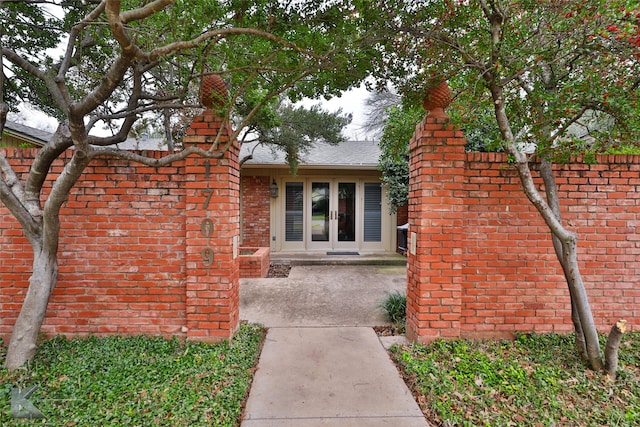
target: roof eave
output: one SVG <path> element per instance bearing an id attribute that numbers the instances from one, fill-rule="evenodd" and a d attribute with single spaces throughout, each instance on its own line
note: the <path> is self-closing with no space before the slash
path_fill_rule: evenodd
<path id="1" fill-rule="evenodd" d="M 379 166 L 375 165 L 349 164 L 314 164 L 312 165 L 300 164 L 297 169 L 310 170 L 323 169 L 346 170 L 377 170 Z M 241 168 L 260 169 L 264 168 L 287 169 L 290 167 L 285 164 L 257 163 L 244 163 Z"/>
<path id="2" fill-rule="evenodd" d="M 25 134 L 21 132 L 17 132 L 11 129 L 7 129 L 6 126 L 4 133 L 14 138 L 23 140 L 28 143 L 35 145 L 39 147 L 43 147 L 47 142 L 29 135 Z"/>

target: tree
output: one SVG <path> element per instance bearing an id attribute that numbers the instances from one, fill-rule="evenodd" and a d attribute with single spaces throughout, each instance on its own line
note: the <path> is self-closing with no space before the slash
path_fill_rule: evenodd
<path id="1" fill-rule="evenodd" d="M 27 2 L 3 1 L 0 6 L 3 33 L 0 40 L 0 132 L 4 127 L 7 111 L 21 101 L 28 101 L 61 121 L 50 141 L 39 150 L 24 180 L 14 171 L 6 158 L 0 154 L 0 199 L 18 221 L 33 250 L 33 269 L 25 299 L 12 333 L 5 364 L 10 369 L 17 369 L 35 354 L 37 338 L 51 293 L 57 281 L 60 211 L 69 193 L 91 161 L 100 156 L 118 157 L 153 166 L 161 166 L 194 155 L 215 159 L 223 156 L 229 144 L 218 147 L 216 137 L 210 149 L 188 147 L 157 159 L 148 158 L 139 153 L 116 150 L 113 145 L 124 140 L 140 117 L 152 113 L 163 114 L 169 125 L 175 112 L 188 112 L 199 107 L 195 94 L 199 77 L 215 70 L 231 87 L 230 99 L 220 113 L 228 117 L 241 98 L 259 89 L 263 95 L 241 119 L 230 142 L 253 120 L 263 105 L 284 94 L 295 100 L 303 96 L 332 95 L 355 84 L 362 79 L 375 51 L 363 17 L 355 12 L 359 2 L 333 1 L 277 2 L 262 0 L 249 2 L 244 0 L 193 2 L 178 0 L 156 0 L 140 2 L 70 0 L 63 2 Z M 72 155 L 46 195 L 43 186 L 52 163 L 70 148 Z M 60 47 L 62 52 L 59 57 L 49 49 Z M 110 132 L 95 132 L 102 127 Z"/>
<path id="2" fill-rule="evenodd" d="M 421 107 L 401 105 L 388 109 L 388 117 L 383 121 L 384 127 L 380 143 L 381 154 L 379 159 L 378 166 L 382 173 L 382 180 L 388 187 L 387 196 L 392 213 L 396 211 L 398 207 L 408 204 L 409 188 L 409 151 L 408 142 L 415 131 L 416 124 L 424 117 L 424 111 Z"/>
<path id="3" fill-rule="evenodd" d="M 368 118 L 367 129 L 374 130 L 378 125 L 383 130 L 380 142 L 381 153 L 377 167 L 382 171 L 382 180 L 387 186 L 387 196 L 392 213 L 399 207 L 407 204 L 409 195 L 409 159 L 408 142 L 415 131 L 416 126 L 425 115 L 422 106 L 396 95 L 385 95 L 381 97 L 376 93 L 367 99 L 367 105 L 374 113 Z M 500 148 L 496 145 L 499 134 L 497 128 L 487 115 L 476 112 L 471 119 L 461 117 L 455 119 L 460 122 L 465 119 L 462 126 L 467 139 L 466 151 L 495 151 Z M 377 124 L 373 119 L 380 120 Z"/>
<path id="4" fill-rule="evenodd" d="M 564 159 L 570 154 L 636 144 L 640 121 L 637 89 L 640 84 L 638 38 L 639 15 L 636 1 L 523 1 L 491 0 L 407 2 L 399 0 L 387 6 L 400 11 L 396 20 L 398 34 L 385 53 L 386 79 L 391 79 L 407 98 L 418 99 L 430 84 L 448 80 L 456 93 L 457 107 L 453 107 L 453 117 L 473 119 L 475 110 L 484 115 L 489 107 L 499 132 L 502 147 L 513 159 L 524 191 L 551 231 L 554 248 L 568 284 L 577 348 L 582 358 L 595 370 L 603 369 L 614 378 L 617 365 L 617 345 L 624 330 L 624 321 L 612 327 L 603 362 L 597 332 L 580 272 L 577 251 L 578 236 L 563 223 L 552 167 L 553 162 Z M 590 139 L 575 140 L 570 134 L 571 126 L 602 116 L 605 120 L 593 129 Z M 542 192 L 536 188 L 529 165 L 532 158 L 539 159 L 544 188 Z M 534 147 L 536 156 L 526 155 L 525 149 Z M 472 111 L 459 113 L 456 109 L 470 107 Z"/>
<path id="5" fill-rule="evenodd" d="M 252 158 L 253 152 L 259 145 L 269 146 L 273 150 L 278 150 L 284 152 L 291 171 L 295 175 L 299 164 L 300 155 L 307 152 L 317 142 L 323 142 L 335 145 L 343 141 L 342 129 L 351 122 L 351 115 L 342 115 L 342 111 L 330 112 L 325 110 L 316 104 L 308 108 L 301 106 L 296 107 L 279 97 L 262 108 L 245 129 L 241 137 L 242 143 L 249 142 L 256 142 L 250 154 L 240 160 L 241 165 Z M 254 108 L 254 104 L 250 101 L 239 104 L 238 109 L 242 116 L 242 111 L 250 112 Z"/>
<path id="6" fill-rule="evenodd" d="M 365 100 L 365 107 L 367 114 L 363 128 L 366 133 L 372 135 L 374 138 L 381 137 L 385 127 L 385 123 L 388 118 L 391 109 L 400 105 L 402 100 L 401 96 L 388 88 L 383 89 L 385 90 L 371 92 Z"/>

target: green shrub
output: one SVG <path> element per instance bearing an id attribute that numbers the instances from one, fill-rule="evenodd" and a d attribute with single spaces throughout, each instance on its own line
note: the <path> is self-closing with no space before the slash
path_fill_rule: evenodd
<path id="1" fill-rule="evenodd" d="M 398 325 L 404 325 L 406 321 L 406 295 L 399 291 L 393 291 L 387 293 L 385 297 L 380 304 L 380 308 L 384 310 L 391 322 Z"/>

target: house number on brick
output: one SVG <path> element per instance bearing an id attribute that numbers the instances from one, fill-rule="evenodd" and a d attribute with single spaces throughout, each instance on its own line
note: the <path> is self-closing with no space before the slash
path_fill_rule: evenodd
<path id="1" fill-rule="evenodd" d="M 201 253 L 203 260 L 203 264 L 206 268 L 207 267 L 212 265 L 214 260 L 214 255 L 213 251 L 210 247 L 206 247 L 202 249 Z"/>
<path id="2" fill-rule="evenodd" d="M 213 221 L 209 218 L 203 218 L 200 229 L 203 236 L 207 238 L 211 237 L 213 233 L 214 226 Z M 201 254 L 203 261 L 203 265 L 207 267 L 212 265 L 214 260 L 214 253 L 212 247 L 206 247 L 202 249 Z M 214 190 L 208 189 L 201 190 L 202 194 L 205 198 L 204 202 L 203 207 L 205 211 L 207 210 Z"/>
<path id="3" fill-rule="evenodd" d="M 208 237 L 206 238 L 211 237 L 211 236 L 213 232 L 213 221 L 209 218 L 204 218 L 201 224 L 201 231 L 203 235 L 203 236 Z"/>

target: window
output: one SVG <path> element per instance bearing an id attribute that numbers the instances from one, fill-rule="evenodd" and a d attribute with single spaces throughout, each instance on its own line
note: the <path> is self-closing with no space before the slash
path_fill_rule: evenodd
<path id="1" fill-rule="evenodd" d="M 364 242 L 381 242 L 381 229 L 382 197 L 382 191 L 380 183 L 364 183 Z"/>
<path id="2" fill-rule="evenodd" d="M 304 220 L 303 211 L 304 205 L 303 182 L 287 182 L 285 186 L 285 241 L 290 242 L 302 242 L 304 237 Z"/>

